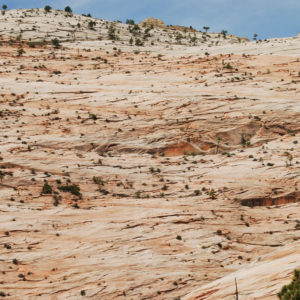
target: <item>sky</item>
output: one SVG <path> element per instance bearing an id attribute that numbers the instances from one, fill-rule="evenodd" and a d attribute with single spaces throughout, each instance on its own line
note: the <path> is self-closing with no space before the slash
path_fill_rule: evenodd
<path id="1" fill-rule="evenodd" d="M 219 32 L 226 29 L 229 33 L 244 37 L 252 38 L 255 33 L 258 34 L 258 39 L 295 36 L 300 32 L 300 0 L 104 0 L 49 0 L 45 1 L 37 0 L 0 0 L 0 6 L 6 4 L 8 9 L 27 8 L 43 8 L 45 5 L 49 5 L 55 9 L 64 9 L 66 5 L 71 7 L 74 13 L 83 14 L 91 13 L 93 17 L 110 20 L 119 20 L 125 22 L 126 19 L 134 19 L 137 23 L 148 17 L 153 17 L 162 19 L 168 25 L 177 25 L 192 26 L 196 29 L 203 30 L 203 26 L 210 26 L 210 31 Z"/>

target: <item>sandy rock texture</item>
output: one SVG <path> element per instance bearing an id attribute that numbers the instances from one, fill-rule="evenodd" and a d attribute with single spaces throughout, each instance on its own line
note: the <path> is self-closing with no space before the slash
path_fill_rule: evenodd
<path id="1" fill-rule="evenodd" d="M 247 40 L 228 34 L 210 33 L 200 32 L 189 27 L 177 26 L 171 26 L 165 27 L 164 22 L 158 19 L 150 18 L 145 20 L 138 25 L 132 25 L 124 24 L 119 21 L 109 21 L 90 17 L 67 13 L 63 11 L 54 10 L 47 12 L 43 9 L 24 9 L 22 10 L 9 10 L 4 15 L 0 15 L 0 39 L 11 39 L 24 40 L 34 42 L 48 42 L 54 39 L 58 39 L 62 41 L 92 41 L 90 40 L 106 41 L 106 44 L 111 43 L 116 44 L 127 45 L 131 44 L 139 46 L 182 45 L 196 46 L 204 45 L 208 46 L 233 44 L 236 43 L 245 43 Z"/>
<path id="2" fill-rule="evenodd" d="M 153 18 L 154 17 L 149 17 L 151 18 L 148 18 L 139 23 L 140 26 L 145 27 L 152 27 L 150 26 L 156 27 L 165 28 L 166 26 L 164 22 L 162 20 Z"/>
<path id="3" fill-rule="evenodd" d="M 299 250 L 299 243 L 296 243 L 283 247 L 269 255 L 258 259 L 247 267 L 207 285 L 182 298 L 185 300 L 206 299 L 234 299 L 238 295 L 239 299 L 277 299 L 273 296 L 278 292 L 278 286 L 285 284 L 289 284 L 293 275 L 290 270 L 299 268 L 300 255 Z"/>
<path id="4" fill-rule="evenodd" d="M 152 46 L 128 46 L 129 34 L 118 40 L 80 38 L 63 43 L 58 49 L 51 43 L 29 43 L 44 37 L 47 31 L 52 39 L 57 33 L 62 41 L 66 35 L 55 28 L 55 22 L 77 23 L 81 16 L 66 16 L 59 11 L 56 19 L 35 9 L 25 17 L 23 11 L 7 12 L 0 20 L 6 22 L 7 30 L 2 35 L 0 55 L 0 291 L 5 299 L 231 299 L 236 277 L 242 299 L 276 299 L 276 293 L 291 279 L 293 270 L 300 267 L 300 214 L 299 210 L 300 140 L 300 59 L 299 54 L 300 38 L 278 39 L 256 43 L 236 43 L 234 38 L 216 46 L 209 43 L 193 46 L 158 43 Z M 33 26 L 40 27 L 19 39 L 7 37 L 20 18 L 27 27 L 34 17 Z M 160 33 L 155 33 L 156 41 Z"/>

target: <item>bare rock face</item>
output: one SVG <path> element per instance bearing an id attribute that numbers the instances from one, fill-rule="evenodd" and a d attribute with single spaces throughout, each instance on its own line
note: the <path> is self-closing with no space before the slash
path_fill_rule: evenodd
<path id="1" fill-rule="evenodd" d="M 182 32 L 190 32 L 194 33 L 198 31 L 197 30 L 191 27 L 182 26 L 176 25 L 171 25 L 166 27 L 173 29 L 171 30 L 178 30 Z"/>
<path id="2" fill-rule="evenodd" d="M 298 242 L 282 247 L 282 248 L 270 254 L 260 258 L 248 266 L 234 273 L 204 286 L 182 298 L 184 300 L 205 300 L 222 299 L 226 300 L 233 299 L 238 295 L 238 299 L 244 300 L 253 299 L 277 299 L 278 287 L 290 283 L 294 273 L 291 270 L 300 268 L 300 243 Z"/>
<path id="3" fill-rule="evenodd" d="M 0 20 L 1 28 L 0 67 L 0 293 L 8 299 L 98 299 L 232 299 L 236 277 L 242 299 L 276 299 L 276 294 L 291 277 L 294 268 L 299 268 L 300 212 L 299 194 L 300 184 L 300 114 L 299 39 L 292 38 L 271 40 L 259 43 L 242 43 L 212 34 L 192 45 L 186 35 L 179 44 L 169 30 L 154 29 L 143 46 L 127 43 L 131 37 L 141 37 L 125 24 L 119 24 L 98 20 L 94 29 L 88 27 L 89 18 L 54 11 L 48 14 L 41 10 L 8 11 Z M 70 31 L 79 21 L 81 25 L 74 40 L 69 37 Z M 50 41 L 57 36 L 60 41 L 59 45 Z M 109 39 L 116 33 L 119 39 Z M 39 42 L 46 35 L 48 40 Z"/>
<path id="4" fill-rule="evenodd" d="M 8 39 L 20 41 L 31 41 L 31 46 L 35 43 L 49 43 L 56 39 L 61 42 L 92 41 L 106 41 L 106 44 L 138 46 L 160 46 L 164 45 L 169 47 L 175 45 L 195 46 L 200 45 L 220 45 L 244 42 L 237 37 L 231 36 L 226 37 L 216 33 L 204 34 L 196 30 L 181 26 L 172 26 L 166 27 L 163 21 L 158 19 L 150 18 L 142 22 L 141 26 L 133 26 L 126 24 L 72 14 L 54 10 L 47 12 L 42 9 L 24 9 L 22 10 L 9 10 L 4 15 L 0 15 L 0 39 Z M 189 34 L 193 31 L 193 35 Z"/>
<path id="5" fill-rule="evenodd" d="M 165 28 L 165 24 L 162 20 L 153 18 L 154 17 L 150 17 L 146 19 L 139 23 L 142 27 L 151 27 L 151 26 L 159 28 Z"/>

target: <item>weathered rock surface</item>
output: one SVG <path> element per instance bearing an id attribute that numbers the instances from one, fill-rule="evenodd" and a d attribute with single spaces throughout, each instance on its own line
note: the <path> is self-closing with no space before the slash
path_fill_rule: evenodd
<path id="1" fill-rule="evenodd" d="M 146 19 L 141 22 L 140 23 L 139 25 L 143 27 L 151 27 L 151 26 L 155 27 L 164 28 L 166 27 L 164 22 L 162 20 L 153 18 L 154 17 L 151 17 Z"/>
<path id="2" fill-rule="evenodd" d="M 0 51 L 0 172 L 0 289 L 8 299 L 173 299 L 196 297 L 215 288 L 219 290 L 206 299 L 220 299 L 222 288 L 231 298 L 236 276 L 243 299 L 276 299 L 275 295 L 299 264 L 300 214 L 299 210 L 300 140 L 300 114 L 299 39 L 294 38 L 255 43 L 224 44 L 219 46 L 186 47 L 161 43 L 154 46 L 131 47 L 120 40 L 113 43 L 105 39 L 66 42 L 59 50 L 48 44 L 33 46 L 21 41 L 8 41 L 5 30 Z M 24 12 L 6 12 L 6 28 L 11 28 Z M 62 12 L 60 18 L 75 24 L 80 16 L 66 17 Z M 26 37 L 41 37 L 38 29 Z M 34 20 L 33 26 L 51 28 Z M 244 205 L 259 198 L 259 205 Z M 24 15 L 23 22 L 27 24 L 31 18 Z"/>
<path id="3" fill-rule="evenodd" d="M 206 285 L 183 298 L 183 300 L 210 299 L 234 299 L 237 293 L 239 298 L 240 299 L 277 299 L 278 287 L 284 284 L 289 284 L 293 275 L 291 270 L 300 268 L 300 254 L 299 250 L 300 244 L 297 242 L 281 248 L 273 253 L 264 257 L 261 257 L 247 267 L 214 282 Z"/>
<path id="4" fill-rule="evenodd" d="M 25 9 L 23 10 L 11 10 L 0 16 L 0 39 L 22 40 L 34 42 L 49 42 L 54 39 L 62 41 L 95 41 L 104 40 L 105 44 L 124 45 L 129 45 L 132 38 L 134 45 L 156 46 L 187 45 L 191 46 L 200 45 L 206 46 L 221 45 L 226 45 L 230 43 L 239 43 L 246 42 L 237 37 L 229 35 L 227 37 L 220 34 L 212 33 L 204 33 L 194 30 L 188 30 L 184 27 L 165 27 L 164 22 L 158 19 L 150 18 L 145 20 L 138 26 L 129 25 L 119 22 L 115 22 L 67 13 L 55 10 L 46 13 L 43 9 Z"/>

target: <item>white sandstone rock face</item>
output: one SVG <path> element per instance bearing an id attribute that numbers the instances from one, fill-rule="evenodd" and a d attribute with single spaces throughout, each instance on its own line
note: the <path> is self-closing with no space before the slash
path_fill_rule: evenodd
<path id="1" fill-rule="evenodd" d="M 200 40 L 193 46 L 188 33 L 178 45 L 177 34 L 155 28 L 142 47 L 134 45 L 136 38 L 144 39 L 142 33 L 134 35 L 126 24 L 114 23 L 114 32 L 119 38 L 114 41 L 108 39 L 110 21 L 96 20 L 95 30 L 87 29 L 90 18 L 53 11 L 46 15 L 43 10 L 17 10 L 0 16 L 1 33 L 0 62 L 0 258 L 1 262 L 0 289 L 8 299 L 82 299 L 84 295 L 93 299 L 233 299 L 234 278 L 237 278 L 241 299 L 276 299 L 276 293 L 291 279 L 293 270 L 299 267 L 299 232 L 300 101 L 299 52 L 300 40 L 296 38 L 274 39 L 259 43 L 239 43 L 237 38 L 229 36 L 225 39 L 215 34 Z M 61 42 L 58 48 L 50 41 L 55 38 Z M 132 36 L 134 41 L 133 46 L 128 45 Z"/>
<path id="2" fill-rule="evenodd" d="M 36 42 L 50 41 L 55 38 L 61 41 L 105 41 L 117 45 L 130 45 L 130 39 L 133 39 L 133 45 L 136 45 L 136 40 L 140 40 L 141 44 L 145 46 L 167 46 L 176 45 L 201 46 L 226 45 L 232 43 L 245 43 L 246 41 L 235 36 L 231 35 L 224 36 L 219 34 L 213 33 L 204 34 L 195 30 L 191 31 L 188 27 L 172 26 L 167 28 L 162 20 L 149 18 L 140 23 L 140 27 L 136 27 L 125 24 L 73 14 L 66 13 L 62 11 L 53 10 L 47 13 L 42 9 L 25 9 L 23 10 L 9 10 L 4 15 L 0 15 L 0 38 L 16 40 L 14 39 Z"/>
<path id="3" fill-rule="evenodd" d="M 206 285 L 191 293 L 184 297 L 183 300 L 210 299 L 234 299 L 237 293 L 240 300 L 253 299 L 278 299 L 276 294 L 280 291 L 280 287 L 291 282 L 291 278 L 293 277 L 293 269 L 300 269 L 300 252 L 299 254 L 300 243 L 297 242 L 281 248 L 264 257 L 258 259 L 248 266 L 238 271 Z M 237 284 L 234 283 L 236 279 Z"/>

